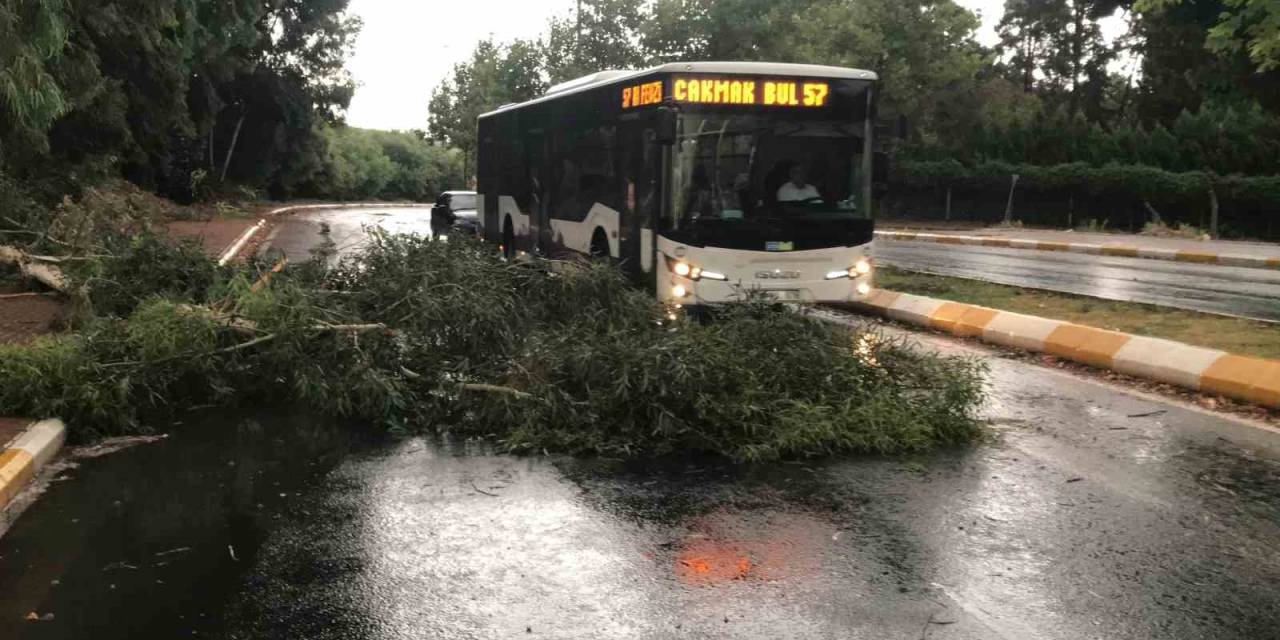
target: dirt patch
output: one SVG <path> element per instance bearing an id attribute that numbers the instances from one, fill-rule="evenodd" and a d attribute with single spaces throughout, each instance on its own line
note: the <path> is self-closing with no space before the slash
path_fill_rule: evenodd
<path id="1" fill-rule="evenodd" d="M 32 422 L 27 419 L 0 417 L 0 449 L 4 448 L 15 438 L 25 431 L 26 427 Z"/>
<path id="2" fill-rule="evenodd" d="M 63 325 L 68 308 L 68 304 L 58 297 L 41 294 L 33 294 L 0 287 L 0 344 L 27 344 L 39 336 L 53 332 Z"/>

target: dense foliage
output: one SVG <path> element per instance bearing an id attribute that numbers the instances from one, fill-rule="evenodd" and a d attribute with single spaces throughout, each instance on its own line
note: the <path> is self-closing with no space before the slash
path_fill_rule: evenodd
<path id="1" fill-rule="evenodd" d="M 344 127 L 324 130 L 331 158 L 318 188 L 319 195 L 336 200 L 366 200 L 377 199 L 429 201 L 442 191 L 466 185 L 460 153 L 429 142 L 416 133 L 380 131 Z"/>
<path id="2" fill-rule="evenodd" d="M 432 242 L 416 238 L 376 236 L 369 250 L 328 269 L 324 260 L 277 276 L 270 286 L 253 292 L 248 269 L 216 270 L 179 250 L 158 256 L 159 245 L 140 239 L 96 275 L 126 282 L 159 267 L 171 286 L 125 306 L 95 304 L 96 315 L 78 334 L 47 338 L 27 347 L 0 347 L 0 413 L 64 416 L 77 438 L 143 431 L 150 420 L 182 406 L 294 401 L 316 410 L 404 429 L 433 429 L 487 439 L 516 452 L 556 451 L 626 457 L 709 452 L 744 461 L 845 452 L 901 452 L 972 440 L 981 433 L 975 413 L 983 395 L 981 366 L 974 361 L 928 355 L 866 329 L 856 331 L 823 323 L 780 306 L 752 301 L 706 325 L 671 319 L 652 297 L 627 285 L 617 270 L 605 264 L 571 263 L 510 264 L 472 242 Z"/>

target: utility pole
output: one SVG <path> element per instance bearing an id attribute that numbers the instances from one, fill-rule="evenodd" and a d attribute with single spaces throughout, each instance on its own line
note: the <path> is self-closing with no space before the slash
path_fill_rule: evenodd
<path id="1" fill-rule="evenodd" d="M 577 0 L 576 4 L 575 19 L 575 30 L 574 63 L 580 65 L 582 60 L 581 43 L 581 32 L 582 22 L 581 18 L 582 4 L 582 0 Z"/>

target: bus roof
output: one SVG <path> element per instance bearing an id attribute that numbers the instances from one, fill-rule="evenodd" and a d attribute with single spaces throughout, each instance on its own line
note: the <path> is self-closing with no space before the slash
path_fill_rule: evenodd
<path id="1" fill-rule="evenodd" d="M 786 63 L 752 62 L 675 62 L 637 71 L 604 71 L 556 85 L 542 96 L 523 103 L 505 105 L 480 116 L 482 118 L 602 87 L 617 84 L 623 84 L 637 77 L 674 73 L 709 73 L 769 76 L 785 76 L 842 79 L 878 80 L 877 74 L 870 71 L 832 66 Z"/>

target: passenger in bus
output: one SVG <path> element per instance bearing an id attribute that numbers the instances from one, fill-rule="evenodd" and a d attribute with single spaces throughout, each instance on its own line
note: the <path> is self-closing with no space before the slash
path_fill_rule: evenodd
<path id="1" fill-rule="evenodd" d="M 705 165 L 697 165 L 693 171 L 689 195 L 681 222 L 682 227 L 702 217 L 708 217 L 713 215 L 714 195 Z"/>
<path id="2" fill-rule="evenodd" d="M 789 175 L 790 179 L 778 189 L 776 198 L 778 202 L 803 202 L 822 198 L 818 189 L 807 181 L 807 167 L 801 163 L 795 163 L 791 165 Z"/>

